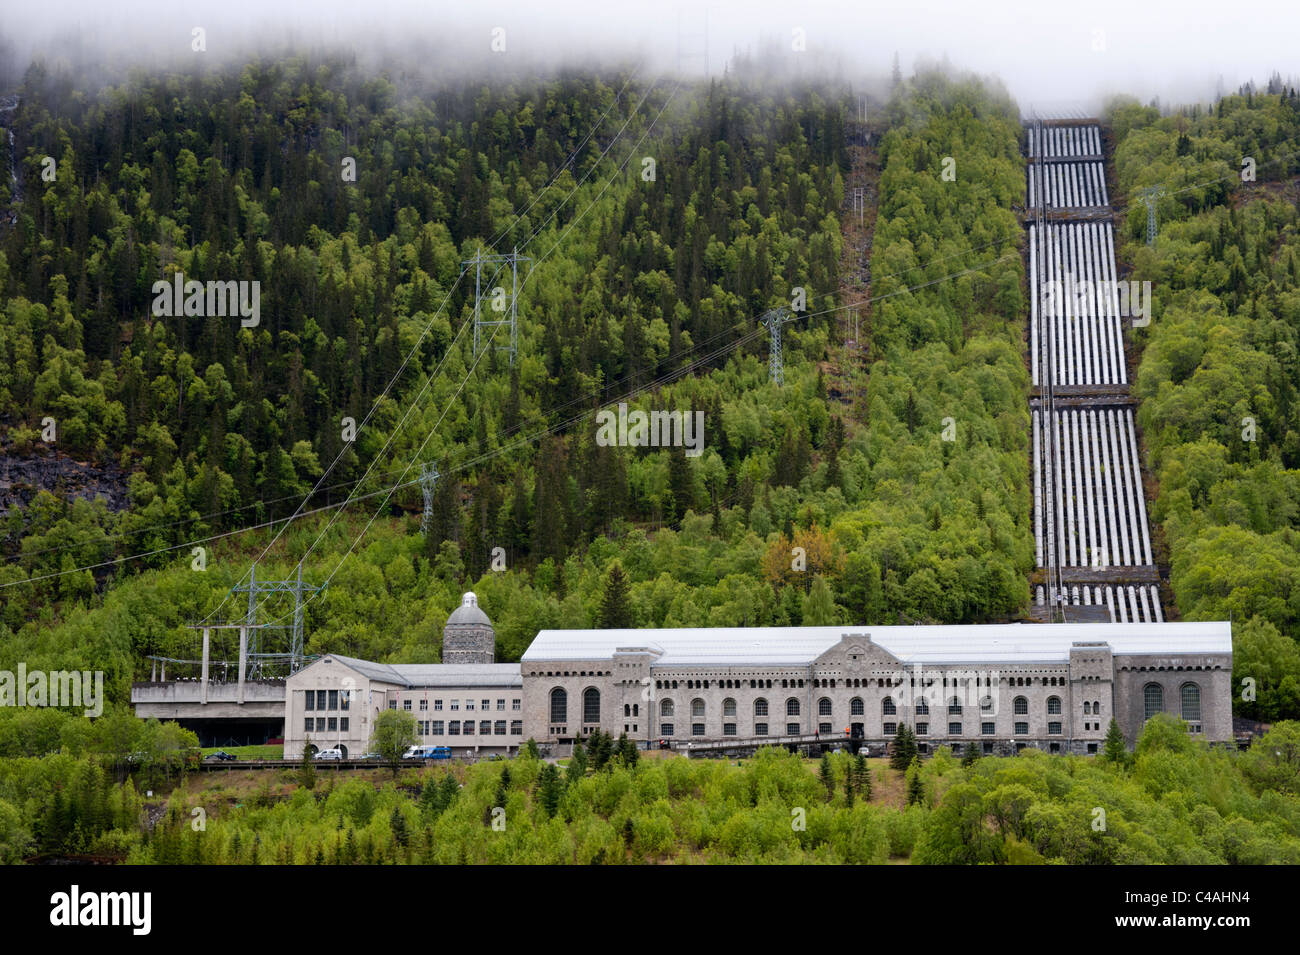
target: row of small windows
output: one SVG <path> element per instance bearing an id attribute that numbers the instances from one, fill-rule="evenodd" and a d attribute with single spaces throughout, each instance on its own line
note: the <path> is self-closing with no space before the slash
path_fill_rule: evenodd
<path id="1" fill-rule="evenodd" d="M 304 709 L 308 711 L 329 711 L 348 710 L 350 706 L 350 691 L 328 690 L 306 690 L 304 701 Z"/>
<path id="2" fill-rule="evenodd" d="M 420 736 L 439 736 L 474 735 L 476 723 L 472 720 L 458 721 L 454 720 L 446 722 L 444 730 L 444 721 L 436 720 L 432 721 L 419 721 L 417 727 Z M 507 735 L 507 721 L 503 720 L 490 721 L 484 720 L 477 723 L 478 735 Z M 509 724 L 509 735 L 523 736 L 523 720 L 511 720 Z"/>
<path id="3" fill-rule="evenodd" d="M 306 717 L 304 721 L 304 730 L 306 734 L 325 732 L 349 732 L 349 717 L 340 718 L 334 717 Z"/>
<path id="4" fill-rule="evenodd" d="M 656 679 L 654 688 L 662 690 L 683 688 L 688 689 L 709 689 L 715 683 L 718 688 L 729 689 L 739 689 L 747 686 L 751 689 L 773 689 L 775 680 L 769 679 L 738 680 L 734 679 L 704 680 L 690 679 L 682 681 L 669 679 Z M 877 678 L 847 678 L 839 681 L 835 678 L 818 678 L 811 681 L 813 688 L 835 688 L 840 681 L 844 687 L 865 688 L 873 686 L 880 688 L 890 688 L 902 685 L 902 680 L 889 677 Z M 1066 686 L 1066 677 L 1038 677 L 1042 686 Z M 1031 677 L 1004 678 L 1008 685 L 1019 686 L 1032 686 L 1035 678 Z M 805 680 L 792 678 L 779 680 L 780 688 L 804 688 Z M 970 686 L 970 678 L 960 679 L 952 678 L 951 686 Z M 989 678 L 976 676 L 975 686 L 989 686 L 993 681 Z M 933 685 L 934 679 L 922 680 L 924 686 Z M 945 687 L 950 684 L 949 678 L 943 677 L 941 682 Z M 909 682 L 914 688 L 918 683 L 914 676 Z"/>
<path id="5" fill-rule="evenodd" d="M 418 712 L 425 712 L 429 711 L 429 700 L 423 699 L 416 701 L 408 699 L 402 701 L 402 710 L 412 712 L 414 703 L 418 702 Z M 449 711 L 459 711 L 462 702 L 459 698 L 447 701 Z M 480 699 L 480 709 L 486 712 L 492 709 L 492 699 Z M 476 708 L 474 699 L 465 699 L 463 702 L 465 711 L 472 711 Z M 507 699 L 497 698 L 495 707 L 497 711 L 505 711 Z M 441 698 L 433 700 L 433 711 L 442 711 L 444 702 Z M 511 711 L 521 711 L 521 699 L 516 698 L 511 701 Z M 397 699 L 389 699 L 388 709 L 397 709 Z M 323 698 L 326 691 L 317 692 L 318 699 Z M 347 700 L 343 699 L 342 709 L 348 709 Z M 309 702 L 312 691 L 307 691 Z M 311 709 L 310 701 L 306 708 Z"/>

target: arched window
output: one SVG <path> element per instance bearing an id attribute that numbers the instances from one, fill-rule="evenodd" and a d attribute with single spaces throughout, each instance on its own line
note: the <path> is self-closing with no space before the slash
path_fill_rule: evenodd
<path id="1" fill-rule="evenodd" d="M 567 691 L 561 687 L 556 687 L 550 693 L 550 722 L 554 724 L 563 724 L 567 722 Z"/>
<path id="2" fill-rule="evenodd" d="M 954 696 L 950 700 L 948 708 L 949 715 L 960 715 L 962 712 L 962 706 L 959 697 Z"/>
<path id="3" fill-rule="evenodd" d="M 992 696 L 986 696 L 981 699 L 980 703 L 981 713 L 992 713 L 994 706 L 994 702 Z"/>
<path id="4" fill-rule="evenodd" d="M 693 718 L 703 718 L 705 715 L 705 700 L 696 697 L 691 704 L 691 714 Z"/>
<path id="5" fill-rule="evenodd" d="M 1052 696 L 1047 699 L 1047 711 L 1049 715 L 1060 715 L 1062 712 L 1062 706 L 1061 699 L 1056 696 Z"/>
<path id="6" fill-rule="evenodd" d="M 584 691 L 583 698 L 583 723 L 588 724 L 598 724 L 601 718 L 600 693 L 596 688 L 589 688 Z"/>
<path id="7" fill-rule="evenodd" d="M 854 716 L 859 716 L 864 715 L 865 708 L 863 699 L 859 697 L 854 697 L 850 703 L 850 714 Z"/>
<path id="8" fill-rule="evenodd" d="M 787 716 L 800 716 L 800 701 L 796 698 L 788 698 L 786 706 Z"/>
<path id="9" fill-rule="evenodd" d="M 1086 700 L 1083 704 L 1083 715 L 1091 715 L 1091 703 Z"/>
<path id="10" fill-rule="evenodd" d="M 1201 697 L 1199 685 L 1195 683 L 1184 683 L 1180 690 L 1182 719 L 1191 722 L 1199 722 L 1201 718 Z"/>
<path id="11" fill-rule="evenodd" d="M 672 699 L 663 699 L 660 704 L 661 716 L 666 717 L 674 717 L 674 704 Z"/>
<path id="12" fill-rule="evenodd" d="M 757 717 L 764 717 L 768 716 L 768 701 L 762 697 L 754 701 L 754 715 Z"/>
<path id="13" fill-rule="evenodd" d="M 832 716 L 832 701 L 828 698 L 823 697 L 818 700 L 818 712 L 820 716 Z"/>
<path id="14" fill-rule="evenodd" d="M 882 714 L 888 716 L 896 715 L 896 707 L 892 697 L 886 696 L 882 701 Z"/>
<path id="15" fill-rule="evenodd" d="M 1027 715 L 1029 711 L 1027 698 L 1018 695 L 1013 701 L 1013 715 Z"/>
<path id="16" fill-rule="evenodd" d="M 1163 710 L 1163 689 L 1161 685 L 1154 683 L 1146 684 L 1143 691 L 1144 699 L 1144 719 L 1148 719 Z"/>
<path id="17" fill-rule="evenodd" d="M 918 697 L 915 706 L 917 716 L 924 715 L 928 715 L 929 713 L 928 701 L 923 697 Z"/>
<path id="18" fill-rule="evenodd" d="M 737 705 L 735 700 L 731 698 L 728 698 L 723 701 L 723 713 L 724 717 L 736 718 Z"/>

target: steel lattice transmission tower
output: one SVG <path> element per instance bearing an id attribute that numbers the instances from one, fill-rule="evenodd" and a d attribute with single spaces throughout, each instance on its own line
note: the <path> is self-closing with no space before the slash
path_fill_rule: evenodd
<path id="1" fill-rule="evenodd" d="M 421 533 L 427 535 L 432 524 L 433 510 L 433 499 L 437 480 L 441 476 L 434 464 L 421 464 L 420 469 L 419 481 L 423 495 L 423 513 L 421 527 Z"/>
<path id="2" fill-rule="evenodd" d="M 484 330 L 505 326 L 509 327 L 509 340 L 507 345 L 494 346 L 507 351 L 512 366 L 517 352 L 517 330 L 518 262 L 532 262 L 530 257 L 518 255 L 516 248 L 512 253 L 484 255 L 479 248 L 473 258 L 462 262 L 462 273 L 471 266 L 475 269 L 474 326 L 473 355 L 478 356 L 482 346 Z M 482 270 L 484 265 L 510 266 L 511 276 L 511 289 L 508 306 L 508 317 L 495 320 L 484 320 L 481 306 L 482 286 Z"/>
<path id="3" fill-rule="evenodd" d="M 251 567 L 248 585 L 238 584 L 231 588 L 231 593 L 249 593 L 247 617 L 242 625 L 246 632 L 247 648 L 247 658 L 250 664 L 250 678 L 255 679 L 260 675 L 263 662 L 282 658 L 283 654 L 263 653 L 261 645 L 261 631 L 267 629 L 288 629 L 290 633 L 290 644 L 288 656 L 290 672 L 296 672 L 304 663 L 303 620 L 304 593 L 319 593 L 325 589 L 325 585 L 318 586 L 302 583 L 302 563 L 298 563 L 296 578 L 288 580 L 257 580 L 256 575 L 256 564 Z M 256 624 L 256 606 L 258 594 L 291 593 L 294 597 L 294 609 L 291 624 Z"/>
<path id="4" fill-rule="evenodd" d="M 789 309 L 785 305 L 769 310 L 760 318 L 760 322 L 769 330 L 770 338 L 769 372 L 771 381 L 779 386 L 783 384 L 782 326 L 793 319 Z"/>
<path id="5" fill-rule="evenodd" d="M 1142 190 L 1141 196 L 1147 207 L 1147 221 L 1146 242 L 1148 246 L 1153 245 L 1158 231 L 1156 204 L 1157 200 L 1165 194 L 1163 187 L 1155 186 Z"/>

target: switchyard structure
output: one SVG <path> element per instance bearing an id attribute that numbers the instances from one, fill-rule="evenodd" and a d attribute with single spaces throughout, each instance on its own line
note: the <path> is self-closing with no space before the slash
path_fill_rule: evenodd
<path id="1" fill-rule="evenodd" d="M 1095 121 L 1032 118 L 1027 124 L 1028 249 L 1031 311 L 1029 323 L 1035 548 L 1037 568 L 1032 594 L 1039 619 L 1157 623 L 1164 620 L 1159 572 L 1154 563 L 1138 451 L 1134 406 L 1127 375 L 1123 323 L 1131 318 L 1128 295 L 1122 295 L 1115 263 L 1113 218 L 1107 192 L 1100 126 Z"/>

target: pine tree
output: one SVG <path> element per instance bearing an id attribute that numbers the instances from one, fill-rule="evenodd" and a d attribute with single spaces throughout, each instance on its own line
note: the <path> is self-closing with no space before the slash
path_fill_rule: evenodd
<path id="1" fill-rule="evenodd" d="M 827 790 L 827 797 L 828 801 L 833 797 L 834 791 L 834 777 L 830 759 L 828 754 L 823 753 L 820 763 L 819 774 L 820 780 Z"/>
<path id="2" fill-rule="evenodd" d="M 562 792 L 562 785 L 560 781 L 558 772 L 554 764 L 545 763 L 539 774 L 538 793 L 538 800 L 548 818 L 553 818 L 557 812 Z"/>
<path id="3" fill-rule="evenodd" d="M 620 561 L 614 560 L 608 571 L 597 617 L 597 627 L 604 629 L 619 629 L 630 628 L 635 626 L 629 601 L 630 585 Z"/>
<path id="4" fill-rule="evenodd" d="M 969 742 L 965 748 L 961 762 L 963 768 L 968 768 L 974 764 L 981 756 L 978 746 L 975 742 Z"/>
<path id="5" fill-rule="evenodd" d="M 403 849 L 407 847 L 409 840 L 409 834 L 406 822 L 399 806 L 394 806 L 389 820 L 395 845 Z"/>
<path id="6" fill-rule="evenodd" d="M 853 771 L 856 787 L 863 800 L 868 802 L 871 798 L 873 786 L 871 770 L 863 753 L 859 752 L 855 757 Z"/>
<path id="7" fill-rule="evenodd" d="M 845 776 L 845 789 L 846 805 L 849 809 L 853 807 L 855 798 L 854 785 L 854 773 L 851 771 L 846 771 Z"/>
<path id="8" fill-rule="evenodd" d="M 917 756 L 917 747 L 915 737 L 910 727 L 906 724 L 899 724 L 891 752 L 891 768 L 904 772 Z"/>
<path id="9" fill-rule="evenodd" d="M 923 803 L 925 796 L 924 784 L 920 776 L 920 764 L 919 757 L 913 757 L 910 765 L 907 770 L 907 805 L 919 805 Z"/>
<path id="10" fill-rule="evenodd" d="M 1102 757 L 1105 761 L 1118 767 L 1122 767 L 1127 764 L 1129 756 L 1125 739 L 1116 719 L 1112 716 L 1105 739 Z"/>
<path id="11" fill-rule="evenodd" d="M 298 775 L 299 786 L 308 790 L 313 790 L 317 781 L 314 761 L 312 757 L 312 749 L 309 736 L 304 741 L 302 755 L 299 766 Z"/>

